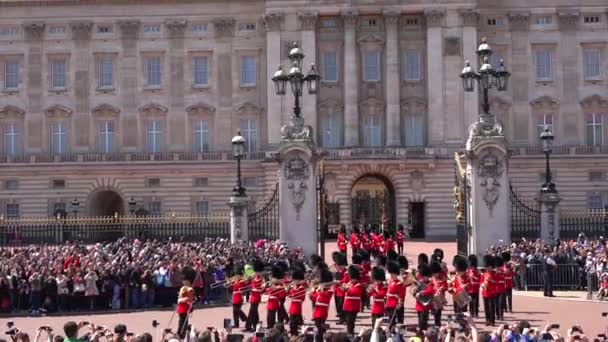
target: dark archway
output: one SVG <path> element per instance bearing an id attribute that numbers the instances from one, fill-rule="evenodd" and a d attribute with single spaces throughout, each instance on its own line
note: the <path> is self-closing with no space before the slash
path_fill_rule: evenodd
<path id="1" fill-rule="evenodd" d="M 383 217 L 385 217 L 387 226 L 394 231 L 396 222 L 395 201 L 395 192 L 394 187 L 390 180 L 383 175 L 375 174 L 367 174 L 358 178 L 353 184 L 351 191 L 351 215 L 352 223 L 357 225 L 362 224 L 371 224 L 381 226 Z"/>
<path id="2" fill-rule="evenodd" d="M 124 202 L 121 196 L 117 192 L 110 190 L 102 190 L 93 193 L 89 199 L 89 215 L 94 216 L 113 216 L 116 212 L 119 215 L 124 215 Z"/>

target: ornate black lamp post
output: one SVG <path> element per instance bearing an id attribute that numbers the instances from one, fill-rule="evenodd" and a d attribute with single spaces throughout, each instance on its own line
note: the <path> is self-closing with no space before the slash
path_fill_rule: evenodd
<path id="1" fill-rule="evenodd" d="M 499 68 L 495 71 L 489 62 L 492 52 L 491 47 L 486 43 L 486 38 L 482 38 L 482 42 L 479 46 L 476 52 L 479 57 L 481 66 L 477 72 L 472 67 L 467 59 L 465 66 L 460 75 L 463 82 L 463 87 L 466 92 L 472 92 L 475 88 L 475 81 L 477 81 L 482 92 L 482 99 L 481 104 L 483 112 L 481 115 L 481 122 L 493 123 L 493 116 L 489 111 L 489 107 L 488 93 L 490 88 L 494 87 L 499 91 L 505 91 L 508 86 L 508 81 L 510 74 L 505 68 L 503 60 L 501 59 Z"/>
<path id="2" fill-rule="evenodd" d="M 78 199 L 76 198 L 71 202 L 72 210 L 75 218 L 77 216 L 79 210 L 79 206 L 80 204 Z"/>
<path id="3" fill-rule="evenodd" d="M 238 132 L 237 130 L 237 135 L 232 138 L 232 148 L 233 156 L 237 161 L 237 179 L 236 186 L 233 190 L 234 197 L 246 197 L 246 192 L 245 194 L 246 189 L 242 186 L 241 175 L 241 160 L 244 154 L 244 149 L 245 139 L 241 135 L 240 129 Z"/>
<path id="4" fill-rule="evenodd" d="M 135 199 L 132 197 L 131 197 L 128 202 L 128 206 L 130 214 L 133 216 L 135 212 L 137 203 Z"/>
<path id="5" fill-rule="evenodd" d="M 309 94 L 313 95 L 317 93 L 320 77 L 315 68 L 314 62 L 312 63 L 309 71 L 306 76 L 302 72 L 302 62 L 305 56 L 302 51 L 297 45 L 298 44 L 294 42 L 291 50 L 288 56 L 291 64 L 291 68 L 288 73 L 285 73 L 280 64 L 272 79 L 275 86 L 276 95 L 285 95 L 286 91 L 286 85 L 288 81 L 291 85 L 291 89 L 295 99 L 294 112 L 294 117 L 299 118 L 301 113 L 300 108 L 299 99 L 302 95 L 304 82 L 308 83 L 307 84 Z"/>
<path id="6" fill-rule="evenodd" d="M 543 131 L 540 135 L 540 139 L 542 144 L 543 151 L 545 154 L 546 167 L 545 170 L 545 181 L 541 189 L 541 192 L 546 193 L 555 193 L 556 191 L 555 185 L 552 181 L 552 176 L 550 166 L 550 155 L 552 151 L 554 136 L 549 126 L 547 124 Z"/>

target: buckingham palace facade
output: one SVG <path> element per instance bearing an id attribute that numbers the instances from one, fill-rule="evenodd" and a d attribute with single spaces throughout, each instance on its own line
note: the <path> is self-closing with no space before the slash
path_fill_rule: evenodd
<path id="1" fill-rule="evenodd" d="M 478 93 L 464 93 L 458 76 L 466 60 L 477 66 L 475 49 L 483 36 L 493 48 L 491 64 L 497 66 L 502 58 L 512 73 L 508 92 L 490 93 L 491 111 L 503 125 L 513 154 L 509 163 L 511 183 L 520 195 L 532 199 L 543 184 L 544 160 L 538 137 L 545 124 L 551 126 L 556 137 L 552 165 L 563 208 L 604 208 L 608 201 L 608 6 L 605 0 L 487 0 L 395 1 L 333 0 L 73 1 L 0 0 L 0 213 L 6 217 L 44 216 L 67 210 L 76 198 L 82 215 L 129 214 L 129 201 L 153 214 L 226 212 L 226 202 L 236 178 L 236 166 L 230 152 L 231 138 L 239 129 L 246 140 L 243 174 L 252 208 L 261 206 L 277 181 L 277 164 L 272 155 L 281 137 L 280 129 L 291 117 L 293 96 L 276 96 L 270 77 L 280 63 L 287 67 L 290 43 L 297 42 L 305 53 L 304 63 L 314 62 L 322 78 L 317 96 L 303 96 L 302 115 L 314 129 L 316 142 L 324 149 L 330 223 L 376 222 L 384 212 L 392 223 L 410 223 L 417 238 L 455 236 L 453 203 L 454 153 L 462 149 L 470 126 L 479 111 Z"/>

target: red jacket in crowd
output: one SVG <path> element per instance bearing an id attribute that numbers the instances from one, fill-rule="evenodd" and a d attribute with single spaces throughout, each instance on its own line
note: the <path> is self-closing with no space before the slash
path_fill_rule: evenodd
<path id="1" fill-rule="evenodd" d="M 505 283 L 504 274 L 500 271 L 498 271 L 494 273 L 494 275 L 495 285 L 494 290 L 495 295 L 499 295 L 505 292 Z"/>
<path id="2" fill-rule="evenodd" d="M 328 312 L 330 303 L 333 295 L 332 291 L 328 289 L 324 289 L 311 293 L 310 298 L 314 303 L 313 315 L 313 319 L 317 319 L 326 320 L 328 316 Z"/>
<path id="3" fill-rule="evenodd" d="M 242 296 L 243 290 L 241 289 L 247 286 L 247 282 L 241 279 L 235 281 L 232 285 L 231 290 L 232 288 L 232 304 L 242 304 L 243 302 L 243 294 Z"/>
<path id="4" fill-rule="evenodd" d="M 255 275 L 251 282 L 250 283 L 250 288 L 251 294 L 250 292 L 249 302 L 253 304 L 257 304 L 261 302 L 261 296 L 264 289 L 263 288 L 264 279 L 263 277 L 259 275 Z"/>
<path id="5" fill-rule="evenodd" d="M 359 312 L 361 309 L 361 300 L 363 292 L 363 288 L 362 284 L 358 283 L 352 283 L 348 284 L 347 291 L 346 289 L 344 298 L 343 307 L 343 311 L 348 312 Z"/>
<path id="6" fill-rule="evenodd" d="M 456 275 L 453 282 L 452 281 L 452 286 L 450 290 L 451 293 L 455 295 L 464 289 L 466 290 L 465 286 L 469 287 L 469 281 L 468 277 L 465 272 L 465 274 L 461 275 Z"/>
<path id="7" fill-rule="evenodd" d="M 289 296 L 291 300 L 290 306 L 288 312 L 289 315 L 302 315 L 302 305 L 305 299 L 306 295 L 307 283 L 305 282 L 301 282 L 296 284 L 293 288 L 291 288 L 289 292 Z"/>
<path id="8" fill-rule="evenodd" d="M 360 235 L 360 239 L 362 248 L 366 251 L 370 253 L 371 249 L 372 244 L 370 239 L 368 235 L 364 232 L 363 231 Z"/>
<path id="9" fill-rule="evenodd" d="M 387 292 L 387 288 L 382 284 L 376 284 L 372 290 L 367 292 L 372 302 L 371 307 L 371 315 L 383 315 L 385 310 L 385 303 Z"/>
<path id="10" fill-rule="evenodd" d="M 399 301 L 405 299 L 405 285 L 398 279 L 390 279 L 388 282 L 387 297 L 386 308 L 394 308 L 399 305 Z"/>
<path id="11" fill-rule="evenodd" d="M 336 279 L 339 279 L 337 283 L 335 285 L 334 283 L 334 288 L 335 296 L 338 297 L 344 297 L 344 292 L 341 287 L 343 285 L 349 282 L 348 275 L 345 269 L 341 269 L 336 272 L 337 274 Z"/>

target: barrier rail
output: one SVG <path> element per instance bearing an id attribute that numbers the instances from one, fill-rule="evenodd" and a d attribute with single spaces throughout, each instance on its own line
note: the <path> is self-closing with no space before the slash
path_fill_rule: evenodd
<path id="1" fill-rule="evenodd" d="M 579 266 L 578 264 L 557 264 L 554 272 L 553 273 L 553 289 L 564 289 L 573 290 L 582 287 L 585 273 Z M 523 272 L 519 272 L 516 276 L 516 282 L 520 281 L 520 287 L 526 290 L 532 289 L 536 290 L 543 289 L 544 285 L 543 264 L 527 264 Z"/>

